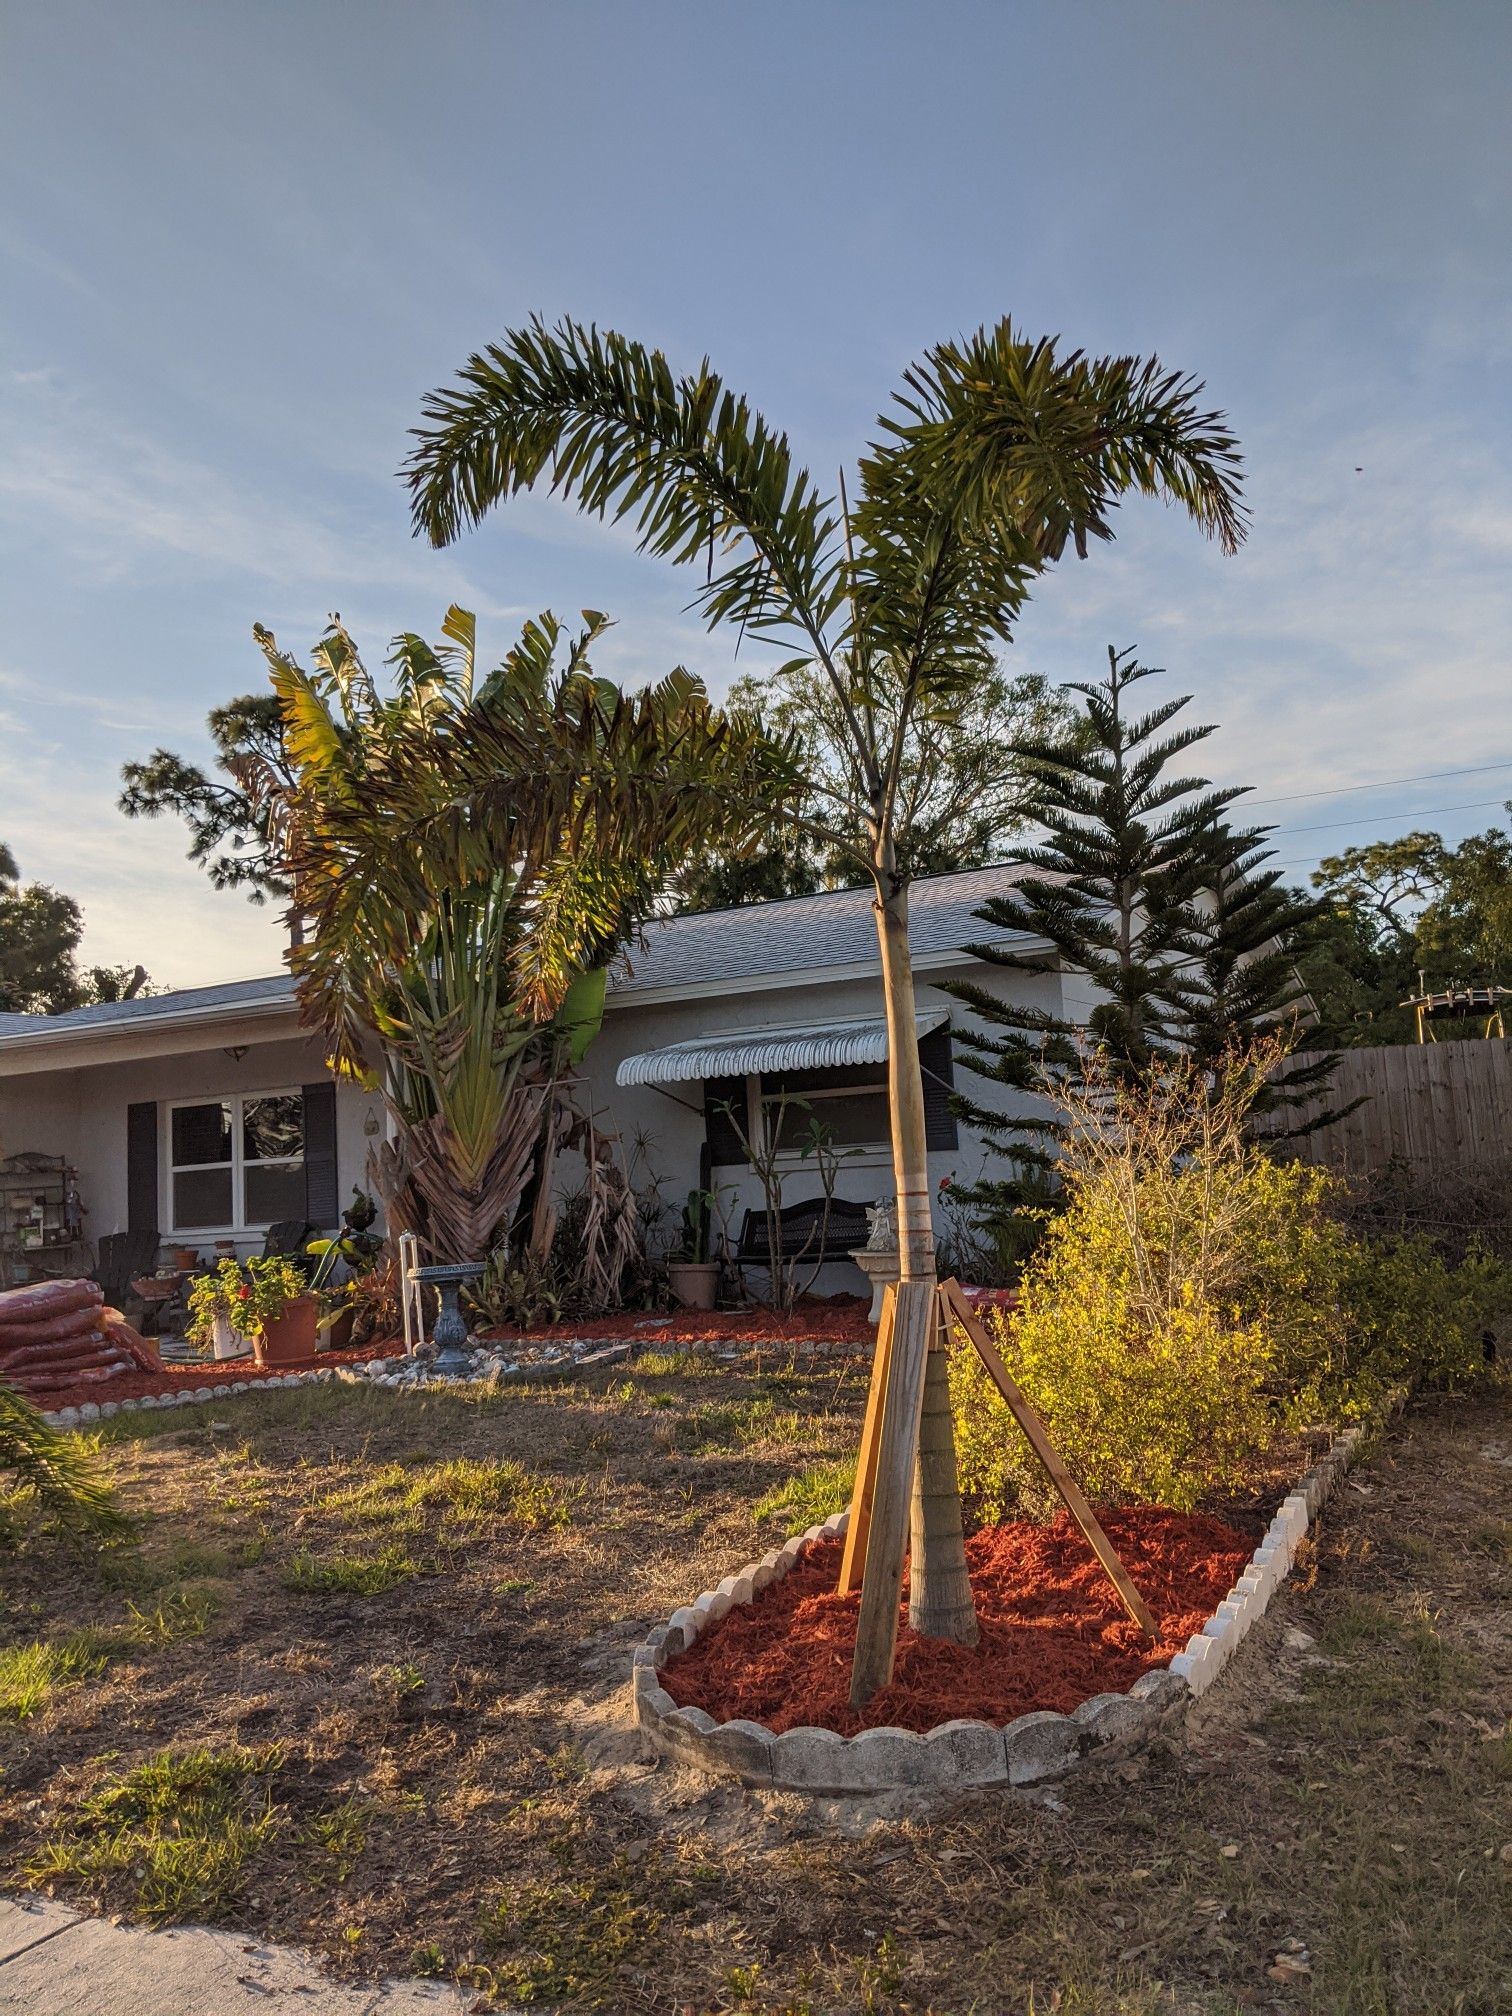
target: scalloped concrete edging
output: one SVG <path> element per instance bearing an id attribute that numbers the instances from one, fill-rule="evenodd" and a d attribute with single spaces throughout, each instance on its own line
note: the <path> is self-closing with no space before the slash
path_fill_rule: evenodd
<path id="1" fill-rule="evenodd" d="M 323 1367 L 312 1370 L 273 1375 L 253 1380 L 221 1383 L 177 1392 L 142 1396 L 114 1401 L 104 1399 L 51 1411 L 41 1410 L 43 1420 L 53 1426 L 68 1429 L 90 1426 L 123 1412 L 163 1410 L 224 1400 L 264 1388 L 285 1387 L 328 1382 L 335 1377 L 334 1368 Z"/>
<path id="2" fill-rule="evenodd" d="M 963 1717 L 922 1734 L 893 1727 L 872 1728 L 848 1739 L 826 1729 L 804 1725 L 778 1735 L 749 1719 L 719 1723 L 697 1706 L 680 1707 L 659 1680 L 662 1666 L 694 1643 L 704 1627 L 786 1575 L 810 1544 L 842 1535 L 850 1520 L 848 1510 L 812 1527 L 679 1608 L 634 1650 L 632 1668 L 635 1709 L 646 1753 L 754 1787 L 834 1795 L 878 1793 L 908 1788 L 961 1789 L 1021 1785 L 1062 1775 L 1087 1758 L 1123 1754 L 1146 1745 L 1164 1725 L 1182 1718 L 1191 1699 L 1209 1688 L 1289 1572 L 1301 1540 L 1353 1460 L 1362 1431 L 1356 1426 L 1342 1433 L 1284 1501 L 1247 1565 L 1205 1626 L 1167 1666 L 1144 1673 L 1126 1693 L 1102 1693 L 1082 1703 L 1069 1715 L 1036 1710 L 1001 1726 Z"/>

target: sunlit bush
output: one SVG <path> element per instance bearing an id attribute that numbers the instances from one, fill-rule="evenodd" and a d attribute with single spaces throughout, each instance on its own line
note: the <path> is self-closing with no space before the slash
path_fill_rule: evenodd
<path id="1" fill-rule="evenodd" d="M 1278 1428 L 1359 1417 L 1397 1384 L 1462 1385 L 1492 1370 L 1482 1340 L 1507 1305 L 1508 1270 L 1478 1250 L 1452 1269 L 1421 1239 L 1370 1243 L 1351 1234 L 1332 1211 L 1337 1181 L 1322 1170 L 1272 1159 L 1246 1133 L 1247 1114 L 1278 1052 L 1264 1044 L 1210 1080 L 1177 1061 L 1132 1084 L 1092 1071 L 1062 1098 L 1067 1130 L 1061 1168 L 1067 1201 L 1023 1277 L 1019 1310 L 994 1320 L 1006 1364 L 1044 1418 L 1052 1441 L 1095 1502 L 1160 1502 L 1182 1510 L 1240 1486 Z M 1049 1487 L 991 1382 L 964 1343 L 953 1355 L 952 1386 L 962 1487 L 986 1517 L 1045 1506 Z"/>

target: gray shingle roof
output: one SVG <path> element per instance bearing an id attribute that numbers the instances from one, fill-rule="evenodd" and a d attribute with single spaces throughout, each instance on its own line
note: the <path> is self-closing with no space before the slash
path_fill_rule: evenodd
<path id="1" fill-rule="evenodd" d="M 0 1041 L 10 1035 L 52 1033 L 75 1028 L 92 1029 L 126 1023 L 137 1025 L 149 1024 L 156 1018 L 214 1011 L 223 1007 L 230 1011 L 284 998 L 293 1001 L 293 982 L 286 973 L 88 1006 L 57 1015 L 0 1014 Z"/>
<path id="2" fill-rule="evenodd" d="M 787 972 L 877 964 L 878 950 L 871 889 L 861 888 L 678 917 L 647 926 L 642 944 L 630 950 L 626 971 L 616 971 L 611 984 L 616 995 L 669 987 L 692 987 Z M 1008 894 L 1025 871 L 1016 864 L 1002 864 L 918 881 L 909 889 L 910 935 L 914 955 L 958 951 L 967 943 L 990 942 L 1005 936 L 972 915 L 990 897 Z"/>
<path id="3" fill-rule="evenodd" d="M 612 993 L 624 997 L 668 987 L 687 990 L 788 972 L 876 965 L 878 952 L 870 889 L 855 889 L 682 916 L 651 924 L 611 978 Z M 128 1025 L 142 1028 L 161 1018 L 233 1012 L 285 999 L 293 1005 L 293 985 L 287 973 L 77 1009 L 58 1016 L 0 1014 L 0 1048 L 13 1038 L 50 1036 Z M 1010 863 L 917 881 L 910 890 L 911 941 L 915 956 L 957 951 L 970 942 L 992 941 L 1004 936 L 972 915 L 988 898 L 1009 893 L 1023 871 Z"/>

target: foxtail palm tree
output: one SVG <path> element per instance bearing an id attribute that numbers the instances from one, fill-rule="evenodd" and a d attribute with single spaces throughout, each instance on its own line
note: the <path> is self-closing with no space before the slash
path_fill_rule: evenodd
<path id="1" fill-rule="evenodd" d="M 917 1052 L 899 780 L 922 726 L 947 729 L 974 685 L 989 675 L 1036 578 L 1065 552 L 1112 536 L 1111 515 L 1126 491 L 1168 499 L 1231 552 L 1244 536 L 1237 446 L 1221 414 L 1201 410 L 1201 385 L 1148 359 L 1064 353 L 1055 340 L 1028 341 L 1006 320 L 963 341 L 940 344 L 909 372 L 856 471 L 830 498 L 793 459 L 787 440 L 704 363 L 685 375 L 636 341 L 565 320 L 552 329 L 538 318 L 465 363 L 456 382 L 430 395 L 407 468 L 416 531 L 443 547 L 514 493 L 542 484 L 592 515 L 631 520 L 641 549 L 700 570 L 694 599 L 707 620 L 777 649 L 787 670 L 816 668 L 832 689 L 848 743 L 852 818 L 832 830 L 810 812 L 804 821 L 825 846 L 851 859 L 873 884 L 889 1042 L 889 1082 L 903 1286 L 935 1280 L 922 1081 Z M 893 1361 L 926 1354 L 910 1574 L 911 1621 L 920 1632 L 971 1642 L 977 1631 L 966 1573 L 943 1353 L 932 1351 L 932 1301 L 900 1291 Z"/>

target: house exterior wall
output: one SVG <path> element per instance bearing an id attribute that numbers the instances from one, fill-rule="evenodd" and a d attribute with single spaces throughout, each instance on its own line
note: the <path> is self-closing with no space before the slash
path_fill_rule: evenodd
<path id="1" fill-rule="evenodd" d="M 631 994 L 612 1000 L 602 1033 L 591 1048 L 580 1073 L 579 1097 L 601 1123 L 619 1134 L 637 1185 L 654 1180 L 669 1211 L 668 1230 L 674 1231 L 686 1193 L 697 1185 L 705 1125 L 701 1082 L 669 1087 L 616 1087 L 614 1075 L 622 1058 L 691 1038 L 883 1014 L 880 977 L 774 989 L 640 1005 Z M 920 1011 L 938 1006 L 950 1012 L 958 1088 L 990 1105 L 1008 1104 L 995 1088 L 965 1071 L 958 1062 L 961 1038 L 978 1024 L 964 1006 L 942 991 L 939 980 L 964 977 L 996 997 L 1063 1013 L 1060 975 L 1026 976 L 964 959 L 958 965 L 917 977 L 916 1000 Z M 955 1149 L 930 1151 L 929 1172 L 932 1188 L 945 1176 L 966 1182 L 1009 1174 L 1008 1165 L 963 1123 Z M 893 1196 L 890 1147 L 880 1143 L 842 1161 L 835 1194 L 867 1205 Z M 748 1165 L 715 1168 L 723 1217 L 733 1240 L 747 1210 L 763 1203 L 761 1184 Z M 795 1156 L 785 1159 L 783 1202 L 788 1205 L 819 1195 L 821 1187 L 811 1168 Z M 860 1292 L 864 1279 L 853 1263 L 831 1263 L 818 1271 L 817 1293 Z M 579 1178 L 580 1168 L 565 1157 L 558 1184 L 569 1191 Z"/>
<path id="2" fill-rule="evenodd" d="M 159 1103 L 159 1222 L 165 1242 L 172 1236 L 165 1113 L 169 1102 L 296 1088 L 327 1076 L 320 1045 L 296 1037 L 250 1044 L 239 1059 L 228 1054 L 228 1046 L 173 1052 L 0 1078 L 0 1156 L 27 1149 L 66 1156 L 77 1168 L 88 1239 L 127 1229 L 127 1112 L 130 1105 L 150 1100 Z M 349 1084 L 337 1084 L 337 1191 L 344 1203 L 354 1185 L 366 1187 L 365 1169 L 372 1138 L 363 1130 L 370 1116 L 381 1126 L 382 1103 Z M 261 1234 L 247 1233 L 236 1241 L 243 1252 L 261 1250 Z M 204 1245 L 217 1234 L 208 1231 L 186 1234 L 186 1243 Z"/>
<path id="3" fill-rule="evenodd" d="M 77 1169 L 90 1240 L 127 1226 L 127 1109 L 147 1099 L 160 1104 L 159 1220 L 165 1242 L 170 1235 L 166 1102 L 296 1087 L 325 1076 L 320 1045 L 297 1034 L 292 1014 L 242 1023 L 226 1018 L 206 1029 L 117 1031 L 5 1060 L 0 1082 L 0 1156 L 27 1149 L 66 1156 Z M 629 1055 L 702 1035 L 882 1015 L 881 983 L 876 975 L 827 981 L 805 974 L 799 982 L 771 980 L 642 1001 L 631 991 L 611 995 L 604 1025 L 579 1074 L 579 1101 L 621 1139 L 637 1185 L 654 1183 L 668 1210 L 668 1236 L 674 1234 L 683 1199 L 698 1182 L 705 1128 L 702 1085 L 617 1088 L 615 1069 Z M 988 1105 L 1005 1105 L 1007 1098 L 960 1067 L 958 1050 L 974 1019 L 937 984 L 945 978 L 968 978 L 989 994 L 1063 1014 L 1071 1011 L 1058 973 L 1027 977 L 965 959 L 917 976 L 918 1008 L 945 1008 L 952 1026 L 957 1087 Z M 354 1186 L 367 1187 L 366 1166 L 373 1135 L 382 1125 L 382 1103 L 344 1082 L 337 1087 L 337 1181 L 343 1203 Z M 931 1185 L 947 1175 L 965 1182 L 1008 1173 L 1005 1164 L 963 1123 L 957 1148 L 930 1152 Z M 864 1204 L 892 1196 L 889 1147 L 882 1142 L 842 1162 L 836 1194 Z M 716 1169 L 724 1217 L 732 1235 L 763 1196 L 754 1172 L 744 1165 Z M 814 1283 L 819 1292 L 859 1292 L 864 1280 L 853 1264 L 824 1266 Z M 813 1171 L 793 1157 L 783 1199 L 792 1204 L 819 1193 Z M 564 1192 L 581 1179 L 581 1165 L 565 1156 L 556 1179 Z M 239 1239 L 243 1251 L 260 1246 L 260 1234 Z M 186 1234 L 186 1242 L 204 1244 L 214 1233 Z"/>

